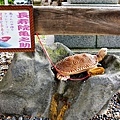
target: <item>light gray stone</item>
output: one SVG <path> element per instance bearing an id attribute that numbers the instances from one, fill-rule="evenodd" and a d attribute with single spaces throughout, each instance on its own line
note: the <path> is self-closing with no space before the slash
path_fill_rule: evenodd
<path id="1" fill-rule="evenodd" d="M 40 113 L 44 113 L 44 112 L 48 105 L 50 96 L 52 89 L 52 85 L 54 81 L 54 76 L 51 72 L 48 60 L 45 57 L 39 46 L 36 46 L 36 52 L 34 53 L 15 53 L 12 63 L 6 75 L 3 79 L 0 84 L 0 99 L 1 103 L 0 104 L 0 112 L 4 113 L 13 114 L 22 114 L 24 113 L 31 114 L 37 111 Z M 44 68 L 42 67 L 45 66 Z"/>
<path id="2" fill-rule="evenodd" d="M 94 3 L 101 4 L 99 3 L 104 4 L 117 3 L 119 3 L 119 0 L 67 0 L 67 2 L 72 3 Z"/>
<path id="3" fill-rule="evenodd" d="M 46 56 L 40 46 L 41 45 L 36 45 L 36 51 L 34 52 L 28 53 L 30 52 L 25 53 L 23 52 L 19 53 L 15 53 L 13 60 L 9 68 L 7 73 L 3 79 L 0 83 L 0 113 L 15 114 L 26 114 L 30 115 L 37 112 L 43 116 L 47 117 L 48 116 L 47 112 L 49 111 L 49 107 L 53 92 L 56 90 L 55 86 L 53 87 L 55 83 L 53 71 L 52 73 L 51 69 L 51 65 L 50 65 Z M 58 61 L 58 60 L 71 54 L 73 53 L 68 49 L 68 48 L 61 44 L 57 43 L 50 47 L 49 47 L 48 51 L 50 54 L 52 61 L 54 58 L 54 62 Z M 55 55 L 59 55 L 57 57 L 53 56 Z"/>
<path id="4" fill-rule="evenodd" d="M 97 3 L 99 4 L 89 3 L 84 4 L 80 3 L 76 3 L 72 4 L 68 2 L 62 2 L 62 6 L 80 6 L 84 7 L 82 6 L 89 7 L 115 7 L 120 6 L 119 4 L 103 4 Z"/>
<path id="5" fill-rule="evenodd" d="M 96 46 L 96 36 L 84 36 L 86 35 L 76 36 L 62 35 L 55 35 L 55 42 L 58 42 L 62 43 L 66 46 L 70 48 L 95 48 Z"/>
<path id="6" fill-rule="evenodd" d="M 98 47 L 102 48 L 100 47 L 114 48 L 120 48 L 120 36 L 112 36 L 108 35 L 110 36 L 97 36 L 97 47 L 100 48 Z"/>

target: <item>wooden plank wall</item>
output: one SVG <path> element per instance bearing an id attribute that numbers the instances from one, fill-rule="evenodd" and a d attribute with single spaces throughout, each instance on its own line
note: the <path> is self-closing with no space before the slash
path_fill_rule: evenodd
<path id="1" fill-rule="evenodd" d="M 104 35 L 102 34 L 111 35 L 120 35 L 120 6 L 108 7 L 78 7 L 52 6 L 38 6 L 34 7 L 34 19 L 35 33 L 37 33 L 45 35 L 79 35 L 84 34 L 91 35 L 95 34 L 96 35 Z"/>

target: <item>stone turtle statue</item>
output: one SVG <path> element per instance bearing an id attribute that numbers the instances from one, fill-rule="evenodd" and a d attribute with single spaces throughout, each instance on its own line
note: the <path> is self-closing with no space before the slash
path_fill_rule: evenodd
<path id="1" fill-rule="evenodd" d="M 104 69 L 103 67 L 97 67 L 99 61 L 100 62 L 107 54 L 107 48 L 101 48 L 96 55 L 89 54 L 87 53 L 77 54 L 70 56 L 66 57 L 63 59 L 59 61 L 55 64 L 55 68 L 58 73 L 57 74 L 57 78 L 60 80 L 66 80 L 70 79 L 70 75 L 78 74 L 83 72 L 87 71 L 87 72 L 89 76 L 99 74 L 103 74 L 105 70 Z"/>

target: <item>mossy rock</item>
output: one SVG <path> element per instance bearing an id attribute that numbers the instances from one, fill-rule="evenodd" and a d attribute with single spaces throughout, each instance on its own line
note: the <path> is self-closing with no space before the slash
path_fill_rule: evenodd
<path id="1" fill-rule="evenodd" d="M 54 63 L 55 63 L 60 60 L 70 55 L 73 55 L 75 53 L 71 52 L 71 50 L 62 44 L 58 42 L 57 42 L 55 43 L 54 44 L 50 46 L 46 46 L 47 51 L 50 57 L 53 62 Z"/>

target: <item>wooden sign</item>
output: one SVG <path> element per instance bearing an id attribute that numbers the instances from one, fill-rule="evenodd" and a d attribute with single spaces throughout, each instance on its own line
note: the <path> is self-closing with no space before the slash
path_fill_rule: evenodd
<path id="1" fill-rule="evenodd" d="M 33 15 L 33 7 L 31 6 L 0 6 L 0 52 L 27 52 L 34 51 L 35 46 L 34 43 L 34 32 Z"/>

